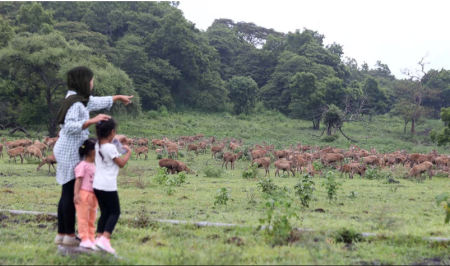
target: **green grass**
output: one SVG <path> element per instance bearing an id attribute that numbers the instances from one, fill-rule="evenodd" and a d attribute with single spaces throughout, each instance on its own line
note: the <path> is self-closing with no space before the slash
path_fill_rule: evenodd
<path id="1" fill-rule="evenodd" d="M 403 264 L 420 263 L 426 258 L 448 259 L 446 244 L 435 244 L 422 240 L 422 236 L 450 237 L 450 226 L 444 226 L 444 210 L 436 206 L 434 196 L 449 190 L 448 178 L 436 178 L 420 182 L 401 179 L 407 170 L 398 168 L 391 175 L 401 182 L 397 189 L 384 180 L 364 180 L 356 176 L 354 180 L 337 178 L 344 183 L 339 191 L 336 203 L 327 201 L 325 188 L 319 185 L 326 179 L 314 177 L 317 201 L 312 201 L 308 209 L 302 208 L 299 199 L 294 196 L 294 187 L 299 180 L 299 176 L 287 178 L 273 178 L 274 170 L 272 165 L 271 175 L 276 185 L 282 187 L 286 186 L 293 201 L 292 208 L 299 217 L 290 220 L 294 227 L 317 229 L 315 233 L 302 233 L 289 245 L 273 246 L 265 240 L 264 232 L 256 230 L 260 218 L 266 218 L 262 206 L 267 200 L 257 187 L 257 182 L 263 179 L 264 170 L 260 169 L 260 179 L 242 179 L 242 171 L 249 166 L 249 161 L 242 159 L 236 163 L 235 171 L 225 170 L 220 177 L 205 177 L 204 170 L 208 167 L 221 168 L 221 160 L 212 160 L 209 151 L 206 155 L 188 156 L 181 159 L 196 171 L 196 175 L 187 175 L 186 184 L 174 188 L 174 195 L 168 196 L 165 191 L 166 187 L 159 185 L 153 180 L 157 172 L 158 162 L 155 154 L 149 154 L 149 160 L 135 160 L 135 156 L 121 172 L 118 179 L 122 214 L 113 236 L 112 243 L 124 260 L 117 260 L 99 256 L 84 256 L 74 259 L 58 256 L 52 242 L 56 232 L 55 221 L 36 221 L 34 217 L 25 215 L 13 216 L 8 213 L 0 213 L 9 217 L 0 222 L 0 264 L 357 264 L 370 263 Z M 225 115 L 172 114 L 164 118 L 127 121 L 119 117 L 119 133 L 150 138 L 160 138 L 163 134 L 169 137 L 202 133 L 207 136 L 243 138 L 245 144 L 266 142 L 280 147 L 301 141 L 305 144 L 327 145 L 309 135 L 318 133 L 311 130 L 308 122 L 288 119 L 278 114 L 269 113 L 265 115 L 233 117 Z M 54 171 L 48 176 L 46 166 L 36 173 L 37 162 L 28 159 L 23 165 L 11 163 L 5 158 L 0 160 L 0 209 L 12 209 L 55 212 L 61 189 L 55 182 Z M 428 136 L 416 136 L 412 138 L 404 136 L 401 121 L 384 117 L 378 117 L 366 125 L 360 123 L 346 124 L 345 133 L 359 140 L 363 136 L 373 136 L 358 145 L 369 150 L 371 145 L 385 151 L 405 148 L 410 151 L 427 152 L 435 148 L 441 153 L 445 152 L 445 148 L 437 148 L 430 143 Z M 173 225 L 143 222 L 148 218 L 231 223 L 246 226 L 242 228 L 199 228 L 187 225 Z M 333 241 L 335 234 L 345 228 L 358 232 L 375 232 L 386 236 L 347 245 Z M 217 190 L 223 187 L 231 189 L 231 197 L 226 206 L 214 205 Z M 439 121 L 429 121 L 417 128 L 418 132 L 441 126 Z M 332 145 L 348 149 L 349 142 L 341 135 Z M 359 195 L 352 200 L 347 196 L 353 190 Z M 314 212 L 322 208 L 325 212 Z M 249 196 L 253 189 L 254 197 Z"/>

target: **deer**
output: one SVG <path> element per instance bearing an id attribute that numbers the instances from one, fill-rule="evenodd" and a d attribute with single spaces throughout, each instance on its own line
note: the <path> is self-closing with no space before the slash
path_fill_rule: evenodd
<path id="1" fill-rule="evenodd" d="M 258 168 L 263 167 L 265 170 L 265 175 L 266 177 L 268 173 L 270 177 L 269 167 L 271 162 L 271 158 L 269 157 L 262 157 L 264 158 L 260 158 L 252 160 L 252 165 L 256 163 L 258 166 Z"/>
<path id="2" fill-rule="evenodd" d="M 54 165 L 55 164 L 57 163 L 54 155 L 52 154 L 53 155 L 49 155 L 45 157 L 39 165 L 36 171 L 39 171 L 41 167 L 45 164 L 47 164 L 49 165 L 49 169 L 48 173 L 50 173 L 50 166 L 54 166 L 53 167 L 55 170 L 56 172 L 56 169 Z"/>
<path id="3" fill-rule="evenodd" d="M 6 148 L 7 154 L 8 154 L 10 158 L 9 159 L 9 163 L 11 162 L 11 158 L 14 158 L 14 162 L 17 163 L 16 161 L 16 157 L 20 157 L 21 158 L 21 162 L 23 165 L 23 156 L 25 152 L 25 148 L 21 146 L 19 147 L 18 147 L 10 149 L 8 147 Z"/>
<path id="4" fill-rule="evenodd" d="M 198 157 L 198 152 L 200 148 L 199 145 L 189 144 L 188 147 L 187 152 L 191 151 L 195 151 L 195 152 Z"/>
<path id="5" fill-rule="evenodd" d="M 3 158 L 3 146 L 4 148 L 3 144 L 0 143 L 0 157 Z"/>
<path id="6" fill-rule="evenodd" d="M 216 158 L 216 153 L 221 153 L 223 150 L 225 146 L 225 144 L 223 143 L 218 146 L 215 146 L 211 147 L 211 148 L 212 157 L 210 158 Z"/>
<path id="7" fill-rule="evenodd" d="M 25 155 L 29 154 L 30 159 L 34 156 L 36 160 L 36 157 L 39 157 L 41 160 L 42 161 L 43 159 L 41 150 L 36 146 L 34 145 L 30 145 L 32 146 L 27 147 L 24 154 Z"/>
<path id="8" fill-rule="evenodd" d="M 228 162 L 230 162 L 231 166 L 231 170 L 235 169 L 234 168 L 234 164 L 237 159 L 241 156 L 243 152 L 241 150 L 240 152 L 236 154 L 226 153 L 223 156 L 223 158 L 222 169 L 224 164 L 225 164 L 225 168 L 227 169 Z"/>
<path id="9" fill-rule="evenodd" d="M 136 154 L 136 161 L 138 158 L 138 156 L 140 160 L 141 158 L 141 154 L 144 154 L 145 158 L 143 159 L 146 160 L 148 159 L 148 151 L 149 149 L 147 147 L 143 146 L 141 147 L 135 148 L 135 150 L 134 150 Z"/>
<path id="10" fill-rule="evenodd" d="M 283 170 L 283 175 L 286 170 L 288 173 L 288 177 L 289 175 L 289 171 L 291 171 L 293 175 L 294 176 L 295 176 L 295 172 L 293 168 L 293 164 L 295 164 L 291 161 L 283 160 L 278 160 L 274 162 L 274 164 L 276 168 L 275 177 L 278 173 L 278 176 L 280 176 L 279 171 L 280 169 Z"/>
<path id="11" fill-rule="evenodd" d="M 409 173 L 408 174 L 404 176 L 404 178 L 408 178 L 412 176 L 419 177 L 422 173 L 427 172 L 429 173 L 429 178 L 431 181 L 433 174 L 431 171 L 431 170 L 433 166 L 432 162 L 426 161 L 413 167 Z"/>

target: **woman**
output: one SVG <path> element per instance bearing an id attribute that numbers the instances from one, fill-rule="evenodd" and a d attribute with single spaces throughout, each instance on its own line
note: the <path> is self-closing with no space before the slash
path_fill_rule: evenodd
<path id="1" fill-rule="evenodd" d="M 99 122 L 108 120 L 110 117 L 104 114 L 100 114 L 89 120 L 89 112 L 106 108 L 108 109 L 112 106 L 113 102 L 120 101 L 125 105 L 130 104 L 133 96 L 115 95 L 117 96 L 96 97 L 90 96 L 93 87 L 94 79 L 94 74 L 90 69 L 84 66 L 80 66 L 70 70 L 67 74 L 67 78 L 68 92 L 65 99 L 62 103 L 57 116 L 58 124 L 60 124 L 61 129 L 59 133 L 59 138 L 54 147 L 54 153 L 57 163 L 56 181 L 62 186 L 62 192 L 58 207 L 58 233 L 55 239 L 55 244 L 71 245 L 78 246 L 80 241 L 75 235 L 75 219 L 74 192 L 75 178 L 74 169 L 81 160 L 78 151 L 79 148 L 89 135 L 88 127 Z"/>

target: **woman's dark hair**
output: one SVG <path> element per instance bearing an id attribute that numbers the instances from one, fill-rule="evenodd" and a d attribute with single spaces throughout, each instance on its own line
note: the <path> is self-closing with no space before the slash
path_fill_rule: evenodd
<path id="1" fill-rule="evenodd" d="M 91 151 L 95 150 L 95 145 L 97 141 L 98 140 L 94 138 L 90 138 L 86 140 L 85 140 L 83 144 L 79 149 L 79 154 L 81 159 L 85 158 Z"/>
<path id="2" fill-rule="evenodd" d="M 100 145 L 101 147 L 100 140 L 103 139 L 104 139 L 110 136 L 112 131 L 116 129 L 117 125 L 116 121 L 112 118 L 108 119 L 110 120 L 98 122 L 96 125 L 96 134 L 99 141 L 99 154 L 103 160 L 104 158 L 101 152 L 100 151 Z"/>
<path id="3" fill-rule="evenodd" d="M 90 87 L 90 83 L 94 75 L 93 71 L 87 67 L 83 66 L 78 66 L 68 71 L 67 76 L 67 84 L 69 89 L 74 90 L 76 93 L 85 97 L 89 97 L 91 93 Z"/>

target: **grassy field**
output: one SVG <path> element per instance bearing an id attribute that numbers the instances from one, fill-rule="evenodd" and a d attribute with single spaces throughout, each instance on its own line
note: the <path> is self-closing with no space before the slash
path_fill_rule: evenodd
<path id="1" fill-rule="evenodd" d="M 118 260 L 103 256 L 59 257 L 52 242 L 56 232 L 55 220 L 50 218 L 0 213 L 0 264 L 374 264 L 394 264 L 449 263 L 447 244 L 430 242 L 421 237 L 450 237 L 450 226 L 444 226 L 444 210 L 435 204 L 434 195 L 449 191 L 448 177 L 419 181 L 401 179 L 407 170 L 398 167 L 394 172 L 382 169 L 376 179 L 342 178 L 335 172 L 336 179 L 343 184 L 338 191 L 336 203 L 327 201 L 324 177 L 315 176 L 315 196 L 317 200 L 312 201 L 309 208 L 303 208 L 293 186 L 300 182 L 300 176 L 285 178 L 273 177 L 274 170 L 272 165 L 271 176 L 275 185 L 288 188 L 287 197 L 293 201 L 289 211 L 296 214 L 299 218 L 291 217 L 290 222 L 293 227 L 315 229 L 315 233 L 294 232 L 294 237 L 283 245 L 274 245 L 264 230 L 256 230 L 260 219 L 268 217 L 264 207 L 269 198 L 258 188 L 258 182 L 265 180 L 263 169 L 257 179 L 242 179 L 242 171 L 249 166 L 249 161 L 244 158 L 237 162 L 234 170 L 224 170 L 219 177 L 206 177 L 206 169 L 221 169 L 221 160 L 212 160 L 210 152 L 198 157 L 186 154 L 182 159 L 197 173 L 186 177 L 186 183 L 179 187 L 175 187 L 172 195 L 167 195 L 167 187 L 156 182 L 158 161 L 152 152 L 146 161 L 133 158 L 119 176 L 119 192 L 122 214 L 112 240 L 113 245 L 124 259 Z M 301 141 L 305 144 L 326 145 L 310 135 L 319 133 L 310 130 L 308 122 L 289 119 L 279 114 L 269 112 L 263 115 L 233 117 L 228 115 L 174 114 L 160 114 L 157 118 L 151 113 L 142 118 L 128 121 L 119 117 L 119 132 L 134 137 L 160 138 L 163 134 L 169 137 L 202 133 L 207 136 L 243 138 L 245 144 L 267 142 L 280 147 Z M 6 157 L 0 160 L 0 209 L 10 209 L 55 212 L 61 189 L 55 182 L 54 170 L 48 175 L 46 166 L 36 173 L 37 162 L 30 160 L 22 164 L 9 163 Z M 346 134 L 360 140 L 360 147 L 368 149 L 373 145 L 380 151 L 406 149 L 411 152 L 427 152 L 433 149 L 445 154 L 446 149 L 433 146 L 427 135 L 403 136 L 402 122 L 386 117 L 375 117 L 371 123 L 353 123 L 345 126 Z M 172 225 L 152 222 L 148 219 L 167 219 L 231 223 L 244 226 L 235 228 L 200 228 L 190 225 Z M 384 236 L 360 239 L 356 237 L 341 243 L 339 236 L 345 235 L 345 230 L 352 232 L 374 232 Z M 218 189 L 229 188 L 230 199 L 227 204 L 214 206 Z M 416 129 L 420 132 L 443 126 L 439 121 L 429 121 Z M 332 146 L 348 148 L 349 143 L 342 135 Z M 394 185 L 387 182 L 390 177 L 399 180 L 400 184 Z M 357 197 L 348 197 L 352 190 Z M 277 209 L 277 213 L 284 214 L 284 209 Z"/>

